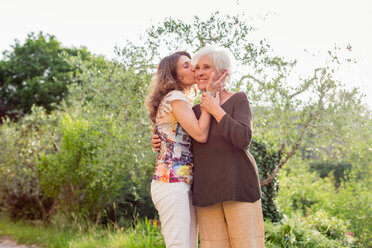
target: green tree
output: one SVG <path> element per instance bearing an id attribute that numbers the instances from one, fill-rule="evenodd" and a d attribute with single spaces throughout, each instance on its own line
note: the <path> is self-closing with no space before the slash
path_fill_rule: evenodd
<path id="1" fill-rule="evenodd" d="M 11 50 L 7 50 L 3 52 L 4 58 L 0 63 L 0 122 L 2 117 L 8 116 L 17 118 L 25 113 L 29 113 L 33 104 L 44 107 L 48 112 L 53 108 L 54 104 L 58 103 L 65 97 L 68 92 L 67 86 L 70 82 L 67 79 L 67 73 L 76 70 L 67 63 L 61 55 L 63 53 L 76 56 L 78 53 L 84 58 L 88 58 L 92 55 L 84 48 L 79 49 L 73 48 L 63 48 L 53 35 L 45 35 L 41 32 L 37 35 L 30 33 L 23 44 L 16 40 Z"/>

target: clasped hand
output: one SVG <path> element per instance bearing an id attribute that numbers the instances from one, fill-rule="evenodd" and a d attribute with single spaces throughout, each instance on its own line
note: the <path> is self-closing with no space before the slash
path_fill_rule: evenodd
<path id="1" fill-rule="evenodd" d="M 214 97 L 209 94 L 205 92 L 202 95 L 201 101 L 200 105 L 202 109 L 212 114 L 215 109 L 219 107 L 220 100 L 219 93 L 220 92 L 217 92 L 215 97 Z"/>

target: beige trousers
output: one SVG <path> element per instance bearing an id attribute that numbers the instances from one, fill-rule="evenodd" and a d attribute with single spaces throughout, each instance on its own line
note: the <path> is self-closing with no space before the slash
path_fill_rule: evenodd
<path id="1" fill-rule="evenodd" d="M 264 247 L 264 224 L 261 203 L 261 199 L 253 203 L 243 202 L 229 201 L 205 207 L 196 207 L 197 217 L 199 226 L 201 246 L 203 248 L 231 248 L 260 248 Z"/>

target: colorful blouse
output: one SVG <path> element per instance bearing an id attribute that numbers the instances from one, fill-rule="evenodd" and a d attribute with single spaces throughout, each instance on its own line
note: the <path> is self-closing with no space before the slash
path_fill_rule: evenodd
<path id="1" fill-rule="evenodd" d="M 159 106 L 156 118 L 155 130 L 157 135 L 161 138 L 161 146 L 157 156 L 155 171 L 153 178 L 153 180 L 169 183 L 179 182 L 192 183 L 193 173 L 193 157 L 191 143 L 191 138 L 177 121 L 172 111 L 171 102 L 175 100 L 183 100 L 191 107 L 191 103 L 181 91 L 174 90 L 168 93 L 164 98 Z"/>

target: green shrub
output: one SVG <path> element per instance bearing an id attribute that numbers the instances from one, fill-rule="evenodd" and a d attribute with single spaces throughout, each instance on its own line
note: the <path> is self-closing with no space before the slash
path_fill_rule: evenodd
<path id="1" fill-rule="evenodd" d="M 98 155 L 101 151 L 101 147 L 108 145 L 109 140 L 102 138 L 103 134 L 96 130 L 92 124 L 82 119 L 78 118 L 73 119 L 67 113 L 59 125 L 59 129 L 62 134 L 62 140 L 57 151 L 53 154 L 49 153 L 41 156 L 38 168 L 40 176 L 41 185 L 46 195 L 58 200 L 58 205 L 63 212 L 72 219 L 72 215 L 87 216 L 94 220 L 99 217 L 104 206 L 116 191 L 115 188 L 120 188 L 122 184 L 120 182 L 121 174 L 116 171 Z"/>
<path id="2" fill-rule="evenodd" d="M 281 190 L 278 195 L 278 201 L 280 209 L 283 213 L 291 218 L 298 215 L 304 217 L 304 221 L 320 232 L 330 238 L 338 239 L 344 243 L 351 239 L 357 247 L 371 247 L 372 243 L 372 230 L 371 226 L 372 220 L 372 210 L 370 206 L 372 180 L 368 173 L 364 175 L 364 179 L 360 179 L 358 170 L 354 170 L 347 176 L 348 180 L 341 183 L 340 187 L 336 190 L 332 182 L 327 177 L 323 179 L 318 176 L 316 172 L 311 173 L 307 167 L 299 163 L 291 167 L 291 170 L 284 170 L 285 175 L 281 174 L 280 180 L 281 186 Z M 345 233 L 351 234 L 345 236 Z"/>
<path id="3" fill-rule="evenodd" d="M 149 191 L 154 167 L 155 155 L 151 148 L 151 125 L 144 104 L 148 84 L 151 79 L 150 74 L 144 73 L 139 74 L 124 68 L 121 64 L 103 60 L 98 66 L 96 61 L 81 61 L 72 56 L 69 61 L 75 66 L 80 68 L 80 73 L 71 75 L 73 81 L 78 81 L 79 85 L 71 86 L 69 99 L 63 111 L 74 113 L 75 118 L 81 118 L 87 121 L 102 136 L 96 137 L 96 143 L 101 144 L 95 155 L 103 168 L 107 168 L 104 173 L 110 173 L 112 179 L 105 181 L 111 188 L 111 194 L 105 205 L 105 212 L 112 221 L 124 223 L 128 219 L 132 219 L 138 216 L 145 216 L 154 217 L 155 211 L 151 200 Z M 116 208 L 114 212 L 113 206 L 115 202 Z"/>
<path id="4" fill-rule="evenodd" d="M 316 211 L 322 208 L 322 206 L 326 205 L 331 195 L 335 193 L 335 190 L 328 178 L 320 179 L 316 172 L 310 172 L 309 169 L 303 161 L 299 160 L 293 160 L 290 165 L 290 169 L 283 170 L 280 176 L 281 189 L 279 192 L 277 199 L 280 210 L 285 214 L 291 216 L 293 213 L 300 212 L 303 217 L 310 211 Z"/>
<path id="5" fill-rule="evenodd" d="M 348 175 L 349 181 L 342 184 L 338 190 L 337 194 L 332 195 L 329 199 L 328 204 L 324 205 L 325 210 L 330 213 L 330 215 L 346 221 L 350 223 L 348 231 L 353 236 L 358 247 L 372 247 L 372 210 L 371 206 L 372 192 L 372 177 L 366 173 L 363 180 L 358 178 L 359 171 L 356 170 Z"/>
<path id="6" fill-rule="evenodd" d="M 252 139 L 250 148 L 250 152 L 255 158 L 261 180 L 265 179 L 273 171 L 277 164 L 278 160 L 278 153 L 274 150 L 273 145 L 266 142 L 255 139 Z M 282 216 L 277 206 L 276 201 L 276 197 L 278 193 L 279 187 L 279 183 L 276 177 L 271 183 L 267 185 L 262 187 L 262 206 L 264 218 L 269 218 L 271 221 L 276 222 L 280 221 Z"/>
<path id="7" fill-rule="evenodd" d="M 327 212 L 323 210 L 319 210 L 319 211 L 307 215 L 305 221 L 325 236 L 329 238 L 330 239 L 337 240 L 341 240 L 345 238 L 345 235 L 348 231 L 348 223 L 346 223 L 342 220 L 335 217 L 330 217 L 328 212 L 327 214 Z"/>
<path id="8" fill-rule="evenodd" d="M 42 107 L 32 107 L 32 114 L 27 115 L 16 124 L 7 119 L 0 127 L 0 145 L 1 149 L 0 158 L 0 169 L 2 173 L 0 173 L 0 205 L 4 211 L 8 212 L 12 218 L 18 219 L 23 217 L 32 219 L 39 218 L 46 219 L 48 209 L 52 206 L 53 199 L 49 199 L 44 195 L 40 185 L 40 179 L 37 164 L 40 158 L 41 152 L 50 152 L 54 151 L 53 140 L 58 140 L 58 134 L 56 130 L 56 125 L 58 122 L 59 116 L 54 113 L 47 115 Z"/>
<path id="9" fill-rule="evenodd" d="M 265 241 L 266 247 L 284 247 L 288 248 L 295 247 L 311 248 L 326 247 L 332 248 L 333 247 L 340 247 L 340 243 L 336 240 L 332 240 L 323 235 L 319 232 L 295 218 L 291 218 L 280 223 L 273 223 L 269 221 L 265 221 Z"/>
<path id="10" fill-rule="evenodd" d="M 330 162 L 313 162 L 309 164 L 310 166 L 311 171 L 316 171 L 319 175 L 322 178 L 329 177 L 331 174 L 335 181 L 334 183 L 336 188 L 340 187 L 341 181 L 345 181 L 346 177 L 345 176 L 346 172 L 351 170 L 352 168 L 352 164 L 347 162 L 334 162 L 328 161 Z"/>

